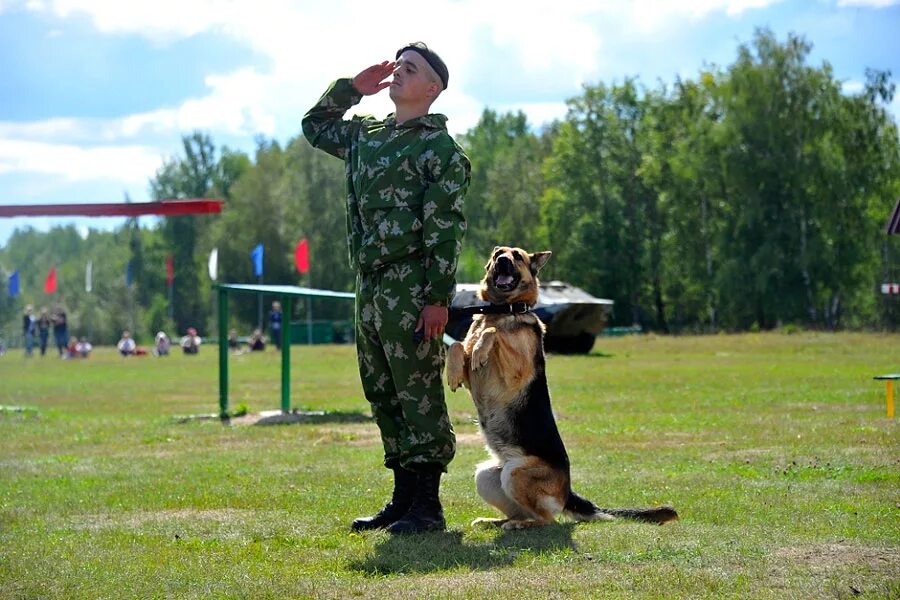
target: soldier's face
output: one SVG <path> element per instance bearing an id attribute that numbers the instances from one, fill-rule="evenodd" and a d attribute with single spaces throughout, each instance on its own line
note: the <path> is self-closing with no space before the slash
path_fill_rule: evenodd
<path id="1" fill-rule="evenodd" d="M 389 91 L 390 97 L 395 102 L 417 102 L 426 101 L 435 97 L 440 90 L 440 81 L 434 81 L 433 71 L 423 57 L 415 51 L 408 50 L 401 54 L 397 61 Z"/>

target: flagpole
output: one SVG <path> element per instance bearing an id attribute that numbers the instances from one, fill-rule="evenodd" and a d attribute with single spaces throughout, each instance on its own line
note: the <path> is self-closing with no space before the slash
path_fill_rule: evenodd
<path id="1" fill-rule="evenodd" d="M 312 326 L 312 316 L 311 297 L 306 295 L 306 305 L 307 327 L 307 342 L 310 347 L 313 343 Z M 311 274 L 309 271 L 307 274 L 307 286 L 311 288 Z"/>
<path id="2" fill-rule="evenodd" d="M 174 255 L 168 255 L 166 261 L 166 276 L 168 291 L 168 316 L 170 321 L 174 322 Z"/>
<path id="3" fill-rule="evenodd" d="M 263 318 L 263 309 L 262 304 L 263 302 L 262 293 L 257 293 L 258 305 L 258 328 L 261 332 L 263 328 L 262 320 Z M 263 280 L 263 276 L 259 274 L 258 279 L 258 284 L 262 286 Z"/>
<path id="4" fill-rule="evenodd" d="M 92 260 L 88 258 L 85 275 L 85 290 L 88 295 L 87 297 L 88 301 L 87 302 L 89 309 L 87 313 L 90 317 L 88 320 L 88 339 L 93 344 L 93 316 L 92 287 Z"/>

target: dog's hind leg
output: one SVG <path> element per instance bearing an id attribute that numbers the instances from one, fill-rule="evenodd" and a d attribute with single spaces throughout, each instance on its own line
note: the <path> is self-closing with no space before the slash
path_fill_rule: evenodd
<path id="1" fill-rule="evenodd" d="M 510 499 L 523 509 L 523 518 L 511 518 L 502 525 L 504 529 L 509 530 L 544 526 L 555 522 L 557 516 L 564 508 L 564 496 L 567 491 L 568 479 L 564 473 L 536 457 L 531 456 L 506 463 L 501 474 L 501 484 L 504 492 Z"/>
<path id="2" fill-rule="evenodd" d="M 501 526 L 510 520 L 518 520 L 527 519 L 531 516 L 504 492 L 501 481 L 502 466 L 496 460 L 491 460 L 478 465 L 475 477 L 477 493 L 486 501 L 508 517 L 504 519 L 490 518 L 480 518 L 473 521 L 471 525 L 486 525 Z"/>

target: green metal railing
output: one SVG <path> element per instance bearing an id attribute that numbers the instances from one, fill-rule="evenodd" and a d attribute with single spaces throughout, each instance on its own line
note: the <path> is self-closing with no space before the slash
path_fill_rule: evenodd
<path id="1" fill-rule="evenodd" d="M 278 297 L 281 303 L 283 315 L 293 315 L 293 299 L 297 297 L 320 297 L 346 299 L 355 299 L 355 294 L 290 286 L 227 284 L 216 284 L 218 298 L 219 394 L 219 415 L 223 420 L 228 418 L 228 342 L 227 338 L 228 324 L 228 293 L 233 292 L 264 294 Z M 291 325 L 289 321 L 288 326 L 281 328 L 281 412 L 286 413 L 290 412 L 290 365 Z"/>

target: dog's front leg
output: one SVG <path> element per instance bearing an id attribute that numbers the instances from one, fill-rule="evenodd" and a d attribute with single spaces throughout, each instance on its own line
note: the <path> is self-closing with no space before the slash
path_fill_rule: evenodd
<path id="1" fill-rule="evenodd" d="M 447 361 L 447 381 L 451 390 L 455 392 L 460 386 L 467 385 L 468 381 L 465 364 L 465 352 L 463 344 L 459 342 L 455 342 L 448 350 Z"/>
<path id="2" fill-rule="evenodd" d="M 489 327 L 484 330 L 475 344 L 472 350 L 471 365 L 471 370 L 475 371 L 486 365 L 489 361 L 491 351 L 493 347 L 497 331 L 495 327 Z"/>

